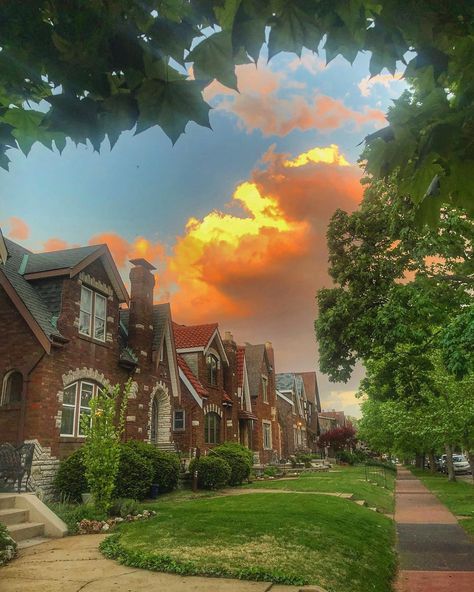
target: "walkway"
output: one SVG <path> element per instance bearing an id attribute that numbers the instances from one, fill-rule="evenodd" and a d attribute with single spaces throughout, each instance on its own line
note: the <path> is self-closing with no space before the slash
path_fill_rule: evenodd
<path id="1" fill-rule="evenodd" d="M 396 504 L 395 519 L 397 526 L 398 541 L 397 545 L 400 558 L 400 570 L 396 590 L 400 592 L 474 592 L 474 544 L 459 524 L 453 514 L 408 470 L 399 468 L 396 484 Z"/>
<path id="2" fill-rule="evenodd" d="M 150 592 L 150 590 L 160 590 L 168 592 L 297 592 L 301 590 L 319 592 L 325 592 L 317 586 L 299 587 L 278 585 L 267 582 L 254 582 L 220 578 L 188 577 L 142 570 L 121 565 L 114 561 L 105 559 L 98 550 L 98 545 L 105 535 L 86 535 L 57 539 L 20 551 L 19 557 L 0 569 L 0 592 Z"/>

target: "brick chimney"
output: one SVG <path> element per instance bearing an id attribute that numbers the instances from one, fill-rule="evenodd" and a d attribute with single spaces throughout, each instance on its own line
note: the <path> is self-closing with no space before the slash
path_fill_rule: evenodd
<path id="1" fill-rule="evenodd" d="M 267 354 L 268 358 L 273 369 L 273 372 L 275 372 L 274 352 L 272 342 L 268 341 L 265 343 L 265 347 Z"/>
<path id="2" fill-rule="evenodd" d="M 153 295 L 155 282 L 155 278 L 152 272 L 157 268 L 144 259 L 138 258 L 129 261 L 133 266 L 130 272 L 131 291 L 128 336 L 128 344 L 137 356 L 141 367 L 145 363 L 151 363 L 152 359 L 153 329 Z"/>

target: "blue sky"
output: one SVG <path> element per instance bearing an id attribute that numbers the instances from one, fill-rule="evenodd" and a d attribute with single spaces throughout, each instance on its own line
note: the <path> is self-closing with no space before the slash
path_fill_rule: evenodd
<path id="1" fill-rule="evenodd" d="M 240 341 L 274 341 L 278 371 L 315 369 L 316 351 L 312 324 L 315 314 L 314 296 L 317 288 L 328 285 L 324 229 L 335 207 L 357 207 L 357 198 L 345 199 L 344 186 L 359 175 L 357 166 L 343 167 L 335 163 L 312 163 L 295 170 L 294 179 L 279 155 L 295 157 L 316 147 L 335 145 L 349 163 L 356 165 L 363 137 L 384 124 L 380 116 L 403 89 L 404 83 L 385 74 L 380 79 L 367 83 L 369 56 L 360 54 L 352 67 L 340 57 L 324 67 L 323 60 L 307 53 L 300 64 L 295 56 L 280 54 L 267 65 L 262 58 L 257 71 L 243 70 L 238 75 L 240 94 L 220 94 L 218 85 L 209 90 L 212 131 L 191 123 L 174 147 L 162 131 L 156 127 L 138 135 L 124 133 L 111 152 L 105 141 L 99 155 L 91 147 L 68 144 L 62 155 L 35 144 L 27 158 L 18 151 L 10 151 L 10 172 L 0 170 L 0 223 L 4 231 L 34 250 L 41 250 L 45 242 L 54 237 L 68 244 L 87 244 L 92 237 L 106 233 L 115 235 L 110 245 L 113 254 L 118 240 L 124 249 L 137 250 L 137 236 L 146 241 L 160 266 L 158 285 L 163 297 L 170 297 L 178 322 L 220 322 L 223 329 L 233 329 Z M 235 189 L 243 182 L 255 183 L 274 200 L 280 217 L 289 223 L 275 244 L 268 240 L 268 222 L 260 222 L 257 230 L 228 242 L 222 224 L 213 230 L 217 219 L 231 225 L 239 218 L 256 218 L 254 208 L 235 200 L 229 208 Z M 359 371 L 349 385 L 331 385 L 320 376 L 325 399 L 355 412 L 347 392 L 354 393 L 360 375 Z M 246 262 L 240 258 L 249 249 L 249 260 L 268 258 L 269 264 L 243 273 Z M 199 257 L 188 256 L 190 242 L 200 240 Z M 300 241 L 307 246 L 299 254 L 291 247 Z M 307 202 L 310 214 L 293 212 Z M 195 219 L 195 231 L 185 228 L 189 218 Z M 297 123 L 305 109 L 307 114 L 304 124 Z M 191 305 L 196 290 L 199 304 Z M 287 244 L 286 251 L 278 252 L 280 244 Z M 292 186 L 302 190 L 290 196 Z M 340 185 L 337 174 L 344 174 Z M 208 218 L 214 210 L 216 218 Z"/>

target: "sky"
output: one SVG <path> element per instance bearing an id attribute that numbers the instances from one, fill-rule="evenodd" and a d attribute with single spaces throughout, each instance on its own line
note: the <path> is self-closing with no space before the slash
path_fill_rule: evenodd
<path id="1" fill-rule="evenodd" d="M 317 367 L 317 346 L 314 334 L 317 289 L 331 285 L 327 270 L 326 226 L 337 207 L 352 212 L 362 199 L 361 170 L 357 163 L 364 136 L 384 126 L 387 107 L 406 88 L 399 75 L 382 74 L 369 79 L 367 55 L 359 55 L 352 66 L 340 56 L 326 66 L 324 56 L 306 52 L 300 58 L 282 52 L 268 63 L 263 54 L 257 65 L 237 66 L 239 94 L 214 81 L 203 94 L 213 108 L 210 115 L 212 130 L 190 123 L 175 147 L 158 127 L 139 134 L 124 133 L 112 151 L 104 141 L 99 155 L 91 147 L 68 144 L 62 155 L 35 144 L 27 158 L 18 151 L 10 151 L 10 172 L 0 170 L 0 224 L 5 235 L 36 251 L 107 242 L 125 281 L 128 277 L 130 257 L 142 256 L 156 265 L 156 302 L 170 301 L 175 322 L 186 324 L 218 322 L 222 332 L 230 330 L 239 343 L 273 342 L 277 372 L 317 370 L 323 408 L 342 410 L 359 417 L 359 401 L 354 397 L 363 371 L 358 367 L 348 384 L 330 383 Z"/>

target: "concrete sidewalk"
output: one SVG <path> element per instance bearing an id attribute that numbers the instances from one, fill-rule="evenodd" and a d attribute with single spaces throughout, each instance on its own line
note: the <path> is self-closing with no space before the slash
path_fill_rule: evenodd
<path id="1" fill-rule="evenodd" d="M 474 592 L 474 544 L 458 523 L 454 515 L 408 470 L 399 468 L 396 485 L 396 503 L 395 518 L 398 538 L 397 545 L 400 561 L 400 570 L 396 588 L 397 592 Z"/>
<path id="2" fill-rule="evenodd" d="M 302 587 L 274 585 L 269 582 L 255 582 L 221 578 L 187 577 L 138 569 L 121 565 L 114 561 L 104 558 L 97 548 L 104 535 L 85 535 L 57 539 L 20 551 L 19 557 L 0 569 L 0 592 L 147 592 L 154 591 L 179 592 L 297 592 L 301 590 L 319 592 L 324 592 L 321 588 L 314 586 Z"/>

